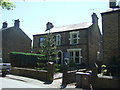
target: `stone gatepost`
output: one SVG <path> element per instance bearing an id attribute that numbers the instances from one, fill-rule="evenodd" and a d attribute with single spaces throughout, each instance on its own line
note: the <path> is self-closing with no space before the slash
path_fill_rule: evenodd
<path id="1" fill-rule="evenodd" d="M 48 62 L 47 65 L 47 81 L 52 82 L 54 78 L 54 62 Z"/>
<path id="2" fill-rule="evenodd" d="M 95 62 L 92 67 L 92 75 L 93 77 L 97 77 L 98 71 L 98 66 Z"/>
<path id="3" fill-rule="evenodd" d="M 98 75 L 97 77 L 98 71 L 98 67 L 96 63 L 94 63 L 91 69 L 92 71 L 91 79 L 91 83 L 93 87 L 95 86 L 97 82 L 97 79 Z"/>
<path id="4" fill-rule="evenodd" d="M 63 72 L 62 79 L 62 85 L 66 85 L 68 81 L 68 77 L 67 73 L 68 69 L 68 65 L 64 64 L 63 63 L 62 70 L 62 74 Z"/>

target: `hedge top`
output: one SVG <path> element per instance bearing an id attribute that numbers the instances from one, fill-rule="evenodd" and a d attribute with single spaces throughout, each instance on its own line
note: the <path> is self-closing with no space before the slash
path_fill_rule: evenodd
<path id="1" fill-rule="evenodd" d="M 17 52 L 11 52 L 8 54 L 20 54 L 25 55 L 38 56 L 43 56 L 45 55 L 39 54 L 29 53 Z"/>

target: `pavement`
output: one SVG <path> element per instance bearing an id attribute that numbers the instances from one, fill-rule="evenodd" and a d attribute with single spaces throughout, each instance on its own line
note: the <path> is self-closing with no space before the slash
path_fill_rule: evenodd
<path id="1" fill-rule="evenodd" d="M 47 87 L 45 88 L 61 88 L 62 78 L 62 74 L 58 73 L 60 74 L 56 74 L 54 77 L 54 81 L 51 83 L 46 83 L 42 81 L 35 79 L 21 76 L 13 75 L 12 74 L 6 75 L 6 78 L 12 79 L 24 82 L 30 83 L 34 85 L 45 86 Z M 64 88 L 75 88 L 75 83 L 71 83 L 73 84 L 69 84 Z"/>

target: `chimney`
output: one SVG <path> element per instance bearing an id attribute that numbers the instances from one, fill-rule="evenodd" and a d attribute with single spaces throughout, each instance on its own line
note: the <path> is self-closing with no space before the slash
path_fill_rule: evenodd
<path id="1" fill-rule="evenodd" d="M 94 24 L 98 24 L 98 18 L 96 14 L 97 13 L 94 13 L 90 16 L 92 16 L 92 23 Z"/>
<path id="2" fill-rule="evenodd" d="M 14 26 L 19 28 L 20 24 L 20 22 L 19 19 L 15 20 L 14 25 Z"/>
<path id="3" fill-rule="evenodd" d="M 116 0 L 109 0 L 109 8 L 116 8 Z"/>
<path id="4" fill-rule="evenodd" d="M 8 23 L 7 22 L 3 22 L 3 24 L 2 28 L 7 28 Z"/>

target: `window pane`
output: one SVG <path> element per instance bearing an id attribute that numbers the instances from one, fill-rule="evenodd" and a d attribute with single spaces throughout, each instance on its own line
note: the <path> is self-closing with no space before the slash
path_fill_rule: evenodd
<path id="1" fill-rule="evenodd" d="M 76 57 L 75 59 L 75 63 L 79 63 L 79 57 Z"/>
<path id="2" fill-rule="evenodd" d="M 73 38 L 77 38 L 77 34 L 73 34 L 72 37 Z"/>
<path id="3" fill-rule="evenodd" d="M 70 57 L 73 56 L 73 52 L 72 51 L 68 52 L 70 53 Z"/>
<path id="4" fill-rule="evenodd" d="M 72 60 L 74 60 L 73 54 L 74 56 L 73 51 L 70 51 L 69 54 L 69 58 L 70 62 Z"/>
<path id="5" fill-rule="evenodd" d="M 77 44 L 77 33 L 73 34 L 72 35 L 72 44 Z"/>
<path id="6" fill-rule="evenodd" d="M 77 56 L 79 56 L 79 51 L 76 51 L 75 54 Z"/>
<path id="7" fill-rule="evenodd" d="M 77 44 L 77 39 L 73 39 L 73 44 Z"/>
<path id="8" fill-rule="evenodd" d="M 40 39 L 40 46 L 44 45 L 43 44 L 44 38 L 42 37 L 40 37 L 39 41 Z"/>
<path id="9" fill-rule="evenodd" d="M 79 51 L 75 51 L 75 63 L 79 63 Z"/>
<path id="10" fill-rule="evenodd" d="M 40 41 L 43 41 L 45 39 L 42 37 L 41 36 Z"/>
<path id="11" fill-rule="evenodd" d="M 56 35 L 56 45 L 61 45 L 61 36 L 60 35 Z"/>
<path id="12" fill-rule="evenodd" d="M 74 61 L 73 57 L 69 57 L 71 58 L 69 59 Z"/>

